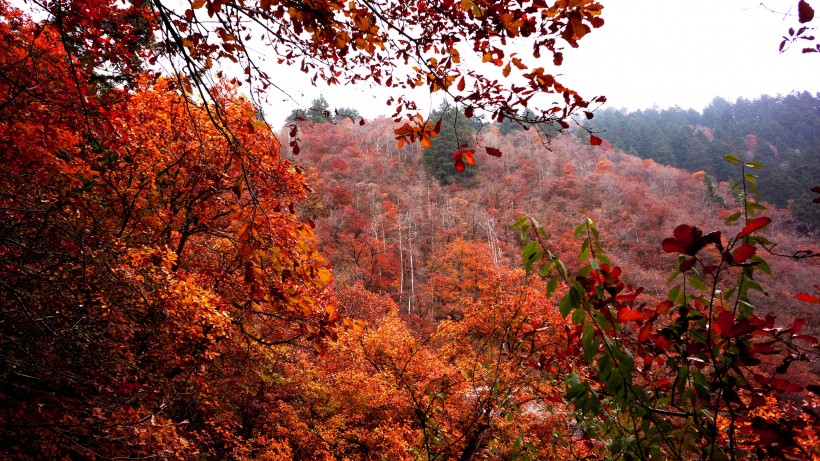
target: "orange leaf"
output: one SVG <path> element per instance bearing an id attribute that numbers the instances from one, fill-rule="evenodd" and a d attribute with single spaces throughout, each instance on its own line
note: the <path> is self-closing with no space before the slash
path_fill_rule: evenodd
<path id="1" fill-rule="evenodd" d="M 820 304 L 820 297 L 815 296 L 808 293 L 802 292 L 795 294 L 795 298 L 802 301 L 807 302 L 813 303 Z"/>
<path id="2" fill-rule="evenodd" d="M 624 308 L 618 311 L 618 320 L 627 322 L 630 321 L 643 320 L 648 318 L 646 314 L 637 311 L 629 308 Z"/>
<path id="3" fill-rule="evenodd" d="M 475 150 L 460 150 L 455 154 L 463 156 L 463 158 L 466 164 L 473 165 L 475 164 L 474 155 Z"/>

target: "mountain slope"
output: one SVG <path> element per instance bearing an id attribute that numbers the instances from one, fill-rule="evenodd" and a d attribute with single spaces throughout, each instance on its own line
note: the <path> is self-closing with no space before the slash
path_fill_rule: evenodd
<path id="1" fill-rule="evenodd" d="M 765 166 L 760 173 L 760 190 L 766 200 L 780 207 L 789 207 L 809 228 L 816 229 L 820 226 L 820 210 L 811 203 L 815 195 L 810 191 L 820 180 L 820 93 L 814 95 L 804 92 L 775 97 L 765 96 L 753 101 L 739 99 L 733 104 L 717 97 L 702 113 L 691 110 L 686 111 L 679 108 L 639 111 L 628 113 L 612 109 L 597 112 L 590 124 L 593 130 L 602 130 L 601 136 L 618 148 L 644 158 L 651 158 L 662 163 L 687 169 L 692 172 L 703 170 L 721 182 L 737 176 L 722 159 L 723 155 L 734 154 L 746 160 L 757 160 Z"/>

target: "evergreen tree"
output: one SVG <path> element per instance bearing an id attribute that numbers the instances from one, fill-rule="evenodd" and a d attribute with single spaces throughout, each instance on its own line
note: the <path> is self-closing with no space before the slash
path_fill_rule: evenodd
<path id="1" fill-rule="evenodd" d="M 313 100 L 310 107 L 307 109 L 296 109 L 288 116 L 287 121 L 300 123 L 304 121 L 314 123 L 327 123 L 332 121 L 331 112 L 329 108 L 329 104 L 325 98 L 320 95 L 319 98 Z"/>
<path id="2" fill-rule="evenodd" d="M 475 132 L 469 120 L 458 109 L 443 105 L 433 113 L 431 119 L 436 120 L 441 120 L 441 130 L 437 138 L 432 139 L 430 147 L 425 149 L 423 155 L 423 163 L 430 173 L 442 184 L 448 184 L 470 178 L 476 174 L 477 168 L 473 165 L 467 165 L 464 171 L 458 172 L 454 166 L 453 154 L 462 149 L 472 149 L 474 144 Z"/>
<path id="3" fill-rule="evenodd" d="M 340 120 L 349 119 L 353 121 L 358 121 L 363 118 L 359 112 L 359 111 L 353 108 L 343 107 L 334 110 L 333 119 L 336 120 Z"/>

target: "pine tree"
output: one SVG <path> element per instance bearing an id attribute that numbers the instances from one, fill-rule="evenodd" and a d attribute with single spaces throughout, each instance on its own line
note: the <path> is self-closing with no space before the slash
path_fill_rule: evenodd
<path id="1" fill-rule="evenodd" d="M 426 149 L 423 154 L 423 163 L 428 170 L 440 184 L 448 184 L 473 177 L 477 172 L 477 167 L 473 165 L 467 165 L 465 170 L 461 172 L 455 170 L 453 156 L 458 150 L 474 148 L 475 132 L 469 120 L 458 109 L 443 105 L 432 114 L 431 120 L 441 120 L 441 131 L 437 138 L 431 139 L 431 146 Z"/>

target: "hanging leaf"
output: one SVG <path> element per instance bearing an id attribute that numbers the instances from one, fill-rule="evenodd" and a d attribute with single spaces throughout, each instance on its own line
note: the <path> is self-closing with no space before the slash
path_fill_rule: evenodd
<path id="1" fill-rule="evenodd" d="M 461 151 L 454 153 L 452 157 L 454 161 L 454 166 L 457 171 L 462 172 L 464 171 L 466 167 L 461 154 Z"/>
<path id="2" fill-rule="evenodd" d="M 736 238 L 740 239 L 766 226 L 772 222 L 771 218 L 765 217 L 760 217 L 747 222 L 747 223 L 740 233 L 737 234 Z"/>
<path id="3" fill-rule="evenodd" d="M 813 20 L 814 16 L 814 9 L 804 0 L 800 0 L 798 4 L 798 20 L 801 24 L 809 22 Z"/>
<path id="4" fill-rule="evenodd" d="M 502 156 L 502 152 L 499 149 L 491 147 L 487 147 L 486 150 L 489 155 L 497 157 L 501 157 Z"/>
<path id="5" fill-rule="evenodd" d="M 602 144 L 603 140 L 600 138 L 594 135 L 591 135 L 590 138 L 590 145 L 597 146 Z"/>

